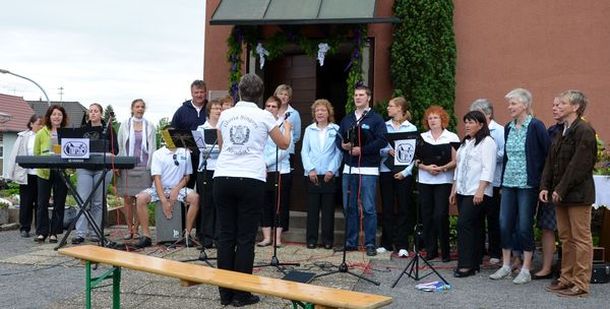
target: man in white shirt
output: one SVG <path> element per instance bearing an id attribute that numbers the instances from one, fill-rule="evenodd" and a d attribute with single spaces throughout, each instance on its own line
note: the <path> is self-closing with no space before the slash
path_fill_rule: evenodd
<path id="1" fill-rule="evenodd" d="M 176 201 L 184 202 L 188 205 L 186 224 L 185 239 L 189 241 L 191 232 L 199 207 L 199 195 L 194 191 L 186 186 L 192 173 L 191 152 L 185 148 L 177 148 L 171 149 L 166 146 L 164 146 L 153 153 L 151 168 L 151 174 L 153 178 L 153 186 L 142 191 L 136 197 L 137 214 L 142 228 L 142 235 L 135 246 L 141 248 L 151 246 L 152 242 L 148 223 L 148 203 L 160 201 L 160 207 L 157 211 L 161 210 L 167 218 L 171 218 L 173 214 L 173 207 Z"/>

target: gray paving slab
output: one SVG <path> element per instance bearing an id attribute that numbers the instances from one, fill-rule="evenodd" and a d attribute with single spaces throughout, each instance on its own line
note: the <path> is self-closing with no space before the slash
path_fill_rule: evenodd
<path id="1" fill-rule="evenodd" d="M 550 280 L 535 281 L 521 286 L 514 285 L 510 280 L 491 281 L 488 277 L 496 268 L 488 266 L 475 276 L 461 279 L 452 277 L 452 269 L 455 265 L 455 261 L 447 263 L 434 262 L 435 267 L 451 284 L 452 288 L 447 291 L 432 293 L 421 292 L 415 289 L 415 284 L 439 279 L 433 275 L 417 282 L 404 276 L 395 289 L 390 287 L 410 259 L 397 258 L 388 253 L 380 254 L 372 258 L 368 257 L 362 252 L 350 252 L 345 256 L 351 272 L 379 282 L 379 287 L 349 274 L 339 273 L 314 279 L 311 284 L 386 295 L 393 297 L 394 301 L 388 308 L 421 308 L 425 307 L 452 308 L 606 308 L 610 301 L 609 284 L 592 285 L 589 297 L 581 299 L 570 299 L 560 298 L 543 290 Z M 30 238 L 20 238 L 18 231 L 1 231 L 0 236 L 0 291 L 0 308 L 83 308 L 85 303 L 84 268 L 77 260 L 58 255 L 54 244 L 37 244 Z M 121 308 L 223 308 L 219 302 L 217 287 L 204 285 L 182 287 L 176 279 L 130 270 L 123 268 L 121 286 Z M 320 274 L 334 270 L 342 260 L 342 253 L 323 249 L 307 249 L 301 244 L 286 244 L 276 252 L 281 263 L 298 262 L 299 267 L 286 267 L 290 269 Z M 193 248 L 155 246 L 137 252 L 175 260 L 197 259 L 199 251 Z M 93 291 L 94 308 L 111 308 L 112 297 L 110 285 Z M 290 301 L 263 296 L 261 302 L 248 308 L 291 308 Z M 272 247 L 256 248 L 255 265 L 269 263 L 273 254 Z M 255 268 L 254 274 L 281 279 L 283 274 L 274 267 Z M 111 239 L 120 239 L 126 228 L 118 226 L 106 230 Z M 94 273 L 101 273 L 109 267 L 101 265 Z M 207 250 L 209 257 L 215 257 L 216 250 Z M 203 264 L 200 260 L 191 263 Z"/>

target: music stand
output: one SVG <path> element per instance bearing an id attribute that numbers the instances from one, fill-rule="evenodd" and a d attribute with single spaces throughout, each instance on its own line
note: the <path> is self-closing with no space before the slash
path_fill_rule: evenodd
<path id="1" fill-rule="evenodd" d="M 202 170 L 203 174 L 202 189 L 201 187 L 200 201 L 205 201 L 206 194 L 211 194 L 211 192 L 206 192 L 206 188 L 208 180 L 207 176 L 208 160 L 216 148 L 217 150 L 217 129 L 204 129 L 203 136 L 200 136 L 201 131 L 192 131 L 195 143 L 197 144 L 199 149 L 204 155 L 203 159 L 199 166 L 198 170 Z M 183 260 L 182 262 L 202 261 L 211 267 L 215 267 L 210 262 L 210 260 L 217 260 L 217 257 L 209 257 L 206 252 L 204 244 L 201 244 L 201 250 L 198 258 L 194 259 Z M 200 216 L 203 217 L 201 213 L 202 211 L 202 207 L 199 208 Z M 203 224 L 199 225 L 203 228 Z M 200 241 L 204 242 L 201 238 Z M 201 217 L 200 220 L 204 220 Z"/>
<path id="2" fill-rule="evenodd" d="M 166 143 L 168 148 L 176 148 L 180 147 L 185 148 L 192 152 L 198 152 L 197 144 L 190 129 L 180 129 L 170 128 L 162 131 L 162 135 Z M 185 242 L 186 247 L 189 247 L 189 240 L 191 240 L 198 246 L 200 245 L 196 240 L 190 239 L 186 233 L 186 228 L 187 212 L 185 206 L 183 202 L 183 217 L 184 219 L 182 223 L 183 224 L 182 228 L 185 232 L 183 236 L 167 248 L 175 248 L 179 243 Z M 187 167 L 185 165 L 185 170 L 183 174 L 184 175 Z M 186 190 L 186 185 L 183 189 Z"/>

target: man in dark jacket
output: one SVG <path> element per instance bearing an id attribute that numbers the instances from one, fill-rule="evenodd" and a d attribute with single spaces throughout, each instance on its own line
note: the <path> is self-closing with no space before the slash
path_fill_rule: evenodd
<path id="1" fill-rule="evenodd" d="M 546 203 L 551 201 L 556 205 L 557 225 L 562 246 L 562 258 L 561 275 L 559 279 L 552 282 L 546 289 L 565 297 L 582 297 L 588 294 L 592 268 L 592 257 L 593 251 L 590 225 L 591 219 L 591 205 L 595 200 L 595 191 L 592 173 L 597 156 L 597 148 L 595 132 L 588 122 L 581 118 L 589 101 L 582 92 L 575 90 L 569 90 L 556 97 L 553 106 L 553 117 L 564 124 L 563 132 L 555 135 L 542 173 L 540 200 Z"/>
<path id="2" fill-rule="evenodd" d="M 379 176 L 380 150 L 388 144 L 384 137 L 387 132 L 385 124 L 381 116 L 370 109 L 369 104 L 371 97 L 370 89 L 365 86 L 357 86 L 354 92 L 355 111 L 345 116 L 341 122 L 339 132 L 336 139 L 337 146 L 343 150 L 344 166 L 342 183 L 344 211 L 346 216 L 346 235 L 345 250 L 356 250 L 358 245 L 358 238 L 360 222 L 358 214 L 362 213 L 362 219 L 365 238 L 365 244 L 367 255 L 372 256 L 376 255 L 376 248 L 375 241 L 377 224 L 376 199 L 377 180 Z M 362 211 L 358 211 L 359 206 L 361 200 Z"/>

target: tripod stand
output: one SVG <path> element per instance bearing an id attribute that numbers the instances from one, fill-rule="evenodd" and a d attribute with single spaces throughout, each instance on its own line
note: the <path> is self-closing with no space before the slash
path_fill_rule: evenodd
<path id="1" fill-rule="evenodd" d="M 352 198 L 353 191 L 351 178 L 353 177 L 352 172 L 353 160 L 352 149 L 356 143 L 356 137 L 355 131 L 358 130 L 358 136 L 360 136 L 360 126 L 358 125 L 362 119 L 367 115 L 367 111 L 364 111 L 362 115 L 355 123 L 354 127 L 351 128 L 348 133 L 347 139 L 352 146 L 349 151 L 349 155 L 352 160 L 349 166 L 347 175 L 343 175 L 343 177 L 350 177 L 348 180 L 347 197 L 347 202 L 343 212 L 345 221 L 344 226 L 344 241 L 342 253 L 342 261 L 337 270 L 315 276 L 314 278 L 318 278 L 339 273 L 346 273 L 363 280 L 364 280 L 379 287 L 380 283 L 367 278 L 350 271 L 346 262 L 346 258 L 348 234 L 348 212 Z M 343 143 L 343 136 L 339 133 L 338 135 Z M 358 139 L 358 145 L 361 145 L 362 140 Z M 360 200 L 360 196 L 357 196 L 357 201 Z M 341 180 L 345 182 L 345 179 Z"/>
<path id="2" fill-rule="evenodd" d="M 286 275 L 283 266 L 300 266 L 300 263 L 281 263 L 277 256 L 277 249 L 278 247 L 276 239 L 277 235 L 276 229 L 279 224 L 280 218 L 281 196 L 281 175 L 279 167 L 279 148 L 280 147 L 276 146 L 275 153 L 275 163 L 274 204 L 275 205 L 274 210 L 273 218 L 271 222 L 271 241 L 273 245 L 273 254 L 270 263 L 266 264 L 258 265 L 253 266 L 256 268 L 261 267 L 267 267 L 272 266 L 277 268 L 281 272 Z"/>
<path id="3" fill-rule="evenodd" d="M 419 243 L 423 233 L 423 229 L 421 224 L 416 224 L 414 230 L 414 237 L 413 248 L 415 255 L 402 271 L 398 278 L 394 282 L 391 287 L 394 288 L 399 282 L 403 275 L 407 274 L 408 276 L 416 281 L 418 281 L 431 275 L 435 273 L 445 284 L 450 285 L 436 270 L 426 259 L 421 256 L 419 248 Z M 420 260 L 432 271 L 420 277 L 419 271 Z M 415 216 L 419 219 L 418 215 Z"/>

